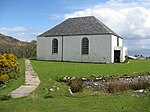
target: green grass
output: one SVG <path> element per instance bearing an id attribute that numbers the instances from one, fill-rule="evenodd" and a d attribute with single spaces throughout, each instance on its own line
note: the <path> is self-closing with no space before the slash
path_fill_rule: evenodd
<path id="1" fill-rule="evenodd" d="M 140 73 L 147 71 L 149 72 L 150 70 L 150 61 L 144 61 L 146 60 L 141 61 L 139 60 L 133 61 L 132 59 L 128 65 L 128 63 L 124 63 L 106 64 L 101 64 L 85 63 L 81 63 L 63 62 L 58 62 L 40 61 L 36 61 L 32 60 L 32 63 L 35 68 L 36 71 L 40 74 L 46 74 L 40 78 L 42 78 L 46 79 L 49 77 L 53 79 L 56 79 L 59 75 L 59 77 L 67 75 L 68 76 L 81 76 L 85 77 L 86 76 L 90 76 L 93 74 L 101 76 L 111 76 L 113 75 L 118 76 L 122 76 L 125 74 L 133 76 L 137 75 Z"/>
<path id="2" fill-rule="evenodd" d="M 81 63 L 61 62 L 57 62 L 41 61 L 31 60 L 33 66 L 38 75 L 39 75 L 41 82 L 40 86 L 36 89 L 37 90 L 27 97 L 23 98 L 6 100 L 7 101 L 0 101 L 0 112 L 146 112 L 150 111 L 150 94 L 143 94 L 138 96 L 140 97 L 132 96 L 133 92 L 134 91 L 129 91 L 125 93 L 119 94 L 97 93 L 96 93 L 89 89 L 84 90 L 84 92 L 80 93 L 76 93 L 71 96 L 67 91 L 69 87 L 67 87 L 64 83 L 60 83 L 55 80 L 58 76 L 60 77 L 65 75 L 70 76 L 90 76 L 91 74 L 102 75 L 116 75 L 121 76 L 125 74 L 136 75 L 140 72 L 150 71 L 150 61 L 132 61 L 128 64 L 103 64 Z M 51 98 L 44 98 L 46 93 L 44 92 L 46 92 L 44 88 L 50 88 L 55 85 L 55 86 L 59 86 L 60 90 L 51 94 Z"/>

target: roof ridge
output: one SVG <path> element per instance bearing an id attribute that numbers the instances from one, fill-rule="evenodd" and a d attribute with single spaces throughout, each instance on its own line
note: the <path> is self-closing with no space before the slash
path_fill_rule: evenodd
<path id="1" fill-rule="evenodd" d="M 80 17 L 70 17 L 67 19 L 75 19 L 78 18 L 76 19 L 80 18 L 84 18 L 93 17 L 95 16 L 81 16 L 83 17 L 78 16 Z"/>

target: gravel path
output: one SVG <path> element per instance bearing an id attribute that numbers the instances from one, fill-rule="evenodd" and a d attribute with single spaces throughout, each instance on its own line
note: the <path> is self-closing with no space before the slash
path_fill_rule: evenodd
<path id="1" fill-rule="evenodd" d="M 39 77 L 37 75 L 33 69 L 29 59 L 25 59 L 26 70 L 25 73 L 25 84 L 20 86 L 20 87 L 10 93 L 9 94 L 10 97 L 14 98 L 18 98 L 27 96 L 37 88 L 40 83 Z"/>

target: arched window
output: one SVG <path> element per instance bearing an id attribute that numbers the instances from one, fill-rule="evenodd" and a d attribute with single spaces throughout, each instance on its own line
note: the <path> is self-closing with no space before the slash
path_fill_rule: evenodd
<path id="1" fill-rule="evenodd" d="M 82 55 L 84 55 L 85 53 L 85 55 L 89 54 L 89 41 L 85 36 L 82 40 Z"/>
<path id="2" fill-rule="evenodd" d="M 58 40 L 57 39 L 53 39 L 52 42 L 52 54 L 57 53 L 58 53 Z"/>

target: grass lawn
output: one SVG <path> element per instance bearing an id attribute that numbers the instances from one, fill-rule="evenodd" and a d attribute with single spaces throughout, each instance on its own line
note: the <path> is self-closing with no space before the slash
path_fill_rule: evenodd
<path id="1" fill-rule="evenodd" d="M 87 77 L 92 75 L 93 74 L 101 76 L 113 76 L 111 75 L 118 76 L 122 76 L 125 74 L 132 76 L 139 75 L 139 73 L 145 72 L 146 71 L 150 72 L 150 61 L 142 61 L 138 60 L 134 61 L 132 59 L 128 65 L 128 63 L 124 63 L 106 64 L 101 64 L 85 63 L 81 63 L 63 62 L 58 62 L 40 61 L 36 61 L 32 60 L 32 63 L 35 69 L 38 73 L 39 74 L 46 74 L 42 76 L 39 77 L 43 78 L 44 77 L 46 79 L 50 77 L 52 79 L 56 79 L 59 75 L 59 77 L 64 76 L 80 76 Z"/>
<path id="2" fill-rule="evenodd" d="M 128 64 L 103 64 L 81 63 L 61 62 L 57 62 L 41 61 L 31 60 L 31 62 L 35 70 L 39 76 L 41 81 L 41 82 L 40 86 L 36 89 L 37 90 L 27 97 L 23 98 L 6 100 L 7 101 L 0 101 L 0 112 L 146 112 L 150 111 L 150 93 L 144 94 L 139 95 L 139 97 L 133 96 L 132 97 L 133 91 L 130 91 L 120 94 L 96 93 L 88 89 L 84 90 L 84 92 L 80 93 L 76 93 L 72 95 L 71 95 L 67 92 L 68 88 L 64 83 L 60 83 L 56 81 L 56 78 L 59 77 L 67 75 L 68 76 L 87 76 L 87 77 L 93 74 L 98 75 L 110 75 L 121 76 L 125 74 L 133 75 L 137 75 L 139 73 L 147 71 L 150 71 L 150 61 L 132 61 Z M 51 94 L 51 98 L 44 98 L 46 93 L 45 87 L 46 88 L 53 88 L 51 87 L 56 86 L 60 88 L 59 90 Z M 0 95 L 2 91 L 4 94 L 5 92 L 10 90 L 6 87 L 5 89 L 7 90 L 1 89 L 0 90 Z M 12 86 L 11 83 L 8 85 Z M 24 70 L 23 67 L 22 70 Z"/>

